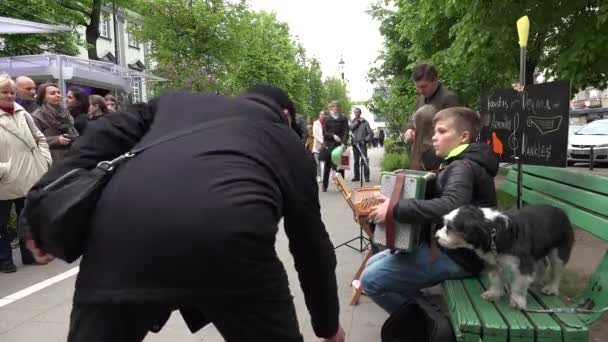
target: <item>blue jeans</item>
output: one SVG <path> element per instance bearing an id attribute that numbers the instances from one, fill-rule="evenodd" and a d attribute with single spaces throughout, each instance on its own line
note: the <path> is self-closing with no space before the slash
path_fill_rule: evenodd
<path id="1" fill-rule="evenodd" d="M 390 254 L 390 250 L 385 250 L 371 257 L 361 277 L 361 282 L 366 295 L 386 311 L 391 314 L 417 295 L 421 289 L 435 285 L 445 280 L 470 277 L 472 275 L 445 254 L 440 252 L 434 263 L 431 259 L 431 249 L 424 243 L 412 253 L 400 253 Z"/>

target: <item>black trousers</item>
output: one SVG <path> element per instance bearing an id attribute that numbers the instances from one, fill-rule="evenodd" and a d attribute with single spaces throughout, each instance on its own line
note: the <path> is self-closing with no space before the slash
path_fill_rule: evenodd
<path id="1" fill-rule="evenodd" d="M 341 174 L 344 179 L 345 175 L 345 169 L 337 170 L 337 166 L 331 161 L 331 157 L 329 159 L 325 161 L 325 165 L 323 169 L 323 179 L 322 183 L 323 185 L 323 189 L 327 189 L 328 188 L 329 180 L 330 173 L 332 169 L 335 170 Z"/>
<path id="2" fill-rule="evenodd" d="M 17 198 L 19 199 L 7 200 L 0 200 L 0 262 L 13 261 L 12 254 L 11 239 L 8 233 L 8 227 L 12 206 L 15 206 L 17 224 L 19 221 L 19 216 L 24 206 L 25 198 Z M 25 241 L 20 240 L 20 250 L 22 258 L 22 262 L 25 264 L 33 264 L 34 260 L 33 256 L 29 250 L 25 247 Z"/>
<path id="3" fill-rule="evenodd" d="M 174 307 L 158 304 L 100 304 L 74 305 L 71 314 L 68 342 L 141 342 L 150 331 L 157 331 L 161 329 L 174 309 L 181 309 L 183 316 L 191 329 L 195 331 L 208 323 L 213 323 L 227 342 L 264 341 L 304 342 L 300 332 L 292 299 L 271 301 L 260 304 L 245 300 L 238 302 L 232 301 L 223 305 L 217 304 L 200 303 L 185 307 Z M 197 322 L 193 323 L 189 322 L 184 312 L 196 317 Z"/>
<path id="4" fill-rule="evenodd" d="M 359 179 L 360 177 L 360 158 L 362 153 L 364 158 L 367 160 L 367 144 L 364 142 L 359 142 L 358 145 L 361 151 L 361 154 L 354 144 L 352 148 L 354 161 L 354 178 Z M 368 164 L 364 163 L 364 176 L 365 180 L 369 180 L 370 176 L 370 172 Z"/>

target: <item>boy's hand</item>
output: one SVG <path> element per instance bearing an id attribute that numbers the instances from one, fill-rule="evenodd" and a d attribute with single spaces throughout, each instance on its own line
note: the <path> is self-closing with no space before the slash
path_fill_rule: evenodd
<path id="1" fill-rule="evenodd" d="M 378 196 L 383 202 L 383 203 L 375 207 L 373 211 L 370 213 L 369 218 L 372 221 L 377 224 L 381 224 L 385 222 L 386 220 L 386 216 L 388 211 L 389 203 L 389 198 L 383 195 Z"/>

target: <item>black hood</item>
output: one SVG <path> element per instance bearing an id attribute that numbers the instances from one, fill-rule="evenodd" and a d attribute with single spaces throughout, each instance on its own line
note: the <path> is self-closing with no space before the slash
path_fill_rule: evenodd
<path id="1" fill-rule="evenodd" d="M 499 166 L 499 160 L 493 151 L 490 145 L 479 143 L 472 143 L 466 150 L 452 159 L 452 160 L 467 159 L 475 162 L 483 168 L 494 178 L 497 174 Z"/>

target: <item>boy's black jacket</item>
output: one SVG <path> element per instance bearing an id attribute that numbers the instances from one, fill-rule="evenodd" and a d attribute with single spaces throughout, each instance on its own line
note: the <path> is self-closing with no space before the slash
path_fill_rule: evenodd
<path id="1" fill-rule="evenodd" d="M 494 181 L 499 165 L 498 159 L 488 144 L 473 143 L 462 153 L 454 157 L 445 160 L 438 174 L 431 199 L 425 200 L 413 199 L 401 200 L 394 209 L 394 219 L 403 222 L 427 224 L 442 224 L 442 217 L 455 209 L 467 204 L 471 204 L 481 207 L 496 207 L 497 203 Z M 477 257 L 473 251 L 465 249 L 442 250 L 468 271 L 475 275 L 483 269 L 483 262 Z"/>

